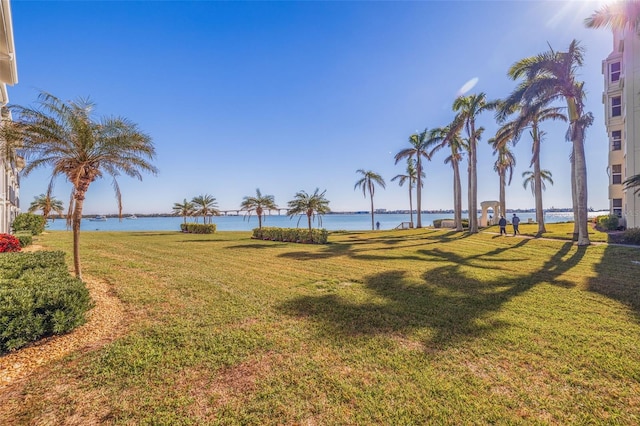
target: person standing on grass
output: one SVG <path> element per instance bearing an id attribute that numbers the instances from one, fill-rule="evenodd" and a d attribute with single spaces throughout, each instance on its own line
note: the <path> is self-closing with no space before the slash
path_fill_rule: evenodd
<path id="1" fill-rule="evenodd" d="M 512 219 L 513 230 L 514 234 L 512 235 L 520 234 L 519 229 L 520 218 L 514 212 Z"/>
<path id="2" fill-rule="evenodd" d="M 499 220 L 498 224 L 500 228 L 500 235 L 505 235 L 506 237 L 506 230 L 507 220 L 503 217 L 505 216 L 501 216 L 500 220 Z"/>

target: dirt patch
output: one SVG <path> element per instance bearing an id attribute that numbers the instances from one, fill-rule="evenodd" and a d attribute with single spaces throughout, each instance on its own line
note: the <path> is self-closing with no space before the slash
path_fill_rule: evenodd
<path id="1" fill-rule="evenodd" d="M 70 333 L 43 339 L 29 346 L 0 357 L 0 402 L 3 398 L 1 394 L 14 384 L 21 382 L 48 364 L 76 351 L 87 351 L 96 349 L 115 339 L 126 331 L 125 312 L 125 306 L 115 295 L 107 283 L 93 278 L 85 278 L 85 282 L 95 305 L 87 314 L 87 322 Z M 30 251 L 38 250 L 37 247 L 29 246 Z"/>

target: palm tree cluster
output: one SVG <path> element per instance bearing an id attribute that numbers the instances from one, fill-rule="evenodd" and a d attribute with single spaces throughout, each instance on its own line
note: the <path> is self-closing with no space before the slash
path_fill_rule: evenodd
<path id="1" fill-rule="evenodd" d="M 216 198 L 208 194 L 204 194 L 193 197 L 191 201 L 187 201 L 186 197 L 182 202 L 174 203 L 172 210 L 173 214 L 184 217 L 183 218 L 185 224 L 188 217 L 194 217 L 197 223 L 199 217 L 202 216 L 204 224 L 211 223 L 211 219 L 213 215 L 220 215 L 220 211 L 218 209 Z"/>
<path id="2" fill-rule="evenodd" d="M 583 63 L 583 49 L 574 39 L 565 53 L 551 49 L 540 54 L 517 61 L 508 71 L 508 75 L 517 83 L 516 88 L 504 99 L 489 100 L 485 93 L 458 96 L 452 104 L 453 118 L 449 124 L 415 133 L 409 137 L 409 146 L 400 150 L 395 156 L 396 164 L 402 160 L 409 160 L 407 174 L 394 177 L 402 184 L 409 181 L 410 208 L 413 213 L 412 192 L 415 183 L 417 207 L 417 228 L 421 227 L 422 196 L 425 160 L 430 162 L 438 151 L 445 149 L 446 155 L 444 161 L 452 166 L 453 172 L 454 223 L 457 230 L 462 230 L 462 204 L 460 163 L 465 156 L 467 160 L 467 187 L 470 233 L 478 233 L 477 210 L 477 187 L 478 183 L 477 156 L 478 144 L 485 129 L 478 124 L 482 114 L 488 111 L 495 111 L 495 120 L 500 124 L 496 135 L 488 140 L 496 158 L 493 169 L 499 176 L 500 212 L 503 216 L 506 211 L 505 188 L 511 181 L 516 163 L 516 159 L 511 149 L 526 131 L 530 137 L 532 146 L 530 165 L 534 168 L 527 181 L 534 194 L 539 235 L 545 232 L 542 198 L 543 180 L 550 180 L 551 173 L 541 169 L 540 160 L 541 146 L 545 133 L 540 127 L 545 121 L 556 120 L 569 122 L 567 137 L 572 144 L 571 161 L 572 200 L 574 200 L 575 232 L 579 245 L 589 244 L 587 228 L 587 202 L 586 165 L 584 149 L 585 130 L 593 121 L 591 113 L 584 111 L 584 84 L 576 79 L 577 70 Z M 558 101 L 563 101 L 566 106 L 561 106 Z"/>

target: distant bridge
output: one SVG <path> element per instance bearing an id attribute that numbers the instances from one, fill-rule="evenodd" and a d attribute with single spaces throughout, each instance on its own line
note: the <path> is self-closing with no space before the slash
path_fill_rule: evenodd
<path id="1" fill-rule="evenodd" d="M 221 215 L 224 216 L 238 216 L 242 214 L 245 214 L 246 212 L 240 209 L 235 209 L 237 210 L 220 210 Z M 284 211 L 285 216 L 286 215 L 288 214 L 288 209 L 284 208 L 278 209 L 265 209 L 268 215 L 273 215 L 274 210 L 276 213 L 277 211 L 277 215 L 282 215 Z"/>

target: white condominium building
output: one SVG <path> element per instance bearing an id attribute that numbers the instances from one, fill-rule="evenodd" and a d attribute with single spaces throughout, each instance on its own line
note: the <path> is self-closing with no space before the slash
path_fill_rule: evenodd
<path id="1" fill-rule="evenodd" d="M 609 176 L 608 189 L 610 212 L 619 216 L 622 224 L 628 228 L 640 227 L 640 199 L 633 189 L 624 190 L 623 182 L 629 177 L 640 174 L 640 40 L 635 30 L 613 31 L 613 50 L 603 63 L 602 71 L 605 77 L 603 100 L 605 107 L 605 117 L 609 143 L 608 172 Z"/>
<path id="2" fill-rule="evenodd" d="M 13 33 L 11 10 L 9 0 L 0 0 L 0 116 L 3 122 L 12 117 L 6 106 L 8 102 L 7 85 L 13 85 L 18 82 Z M 7 157 L 7 152 L 4 148 L 4 142 L 0 140 L 0 233 L 9 233 L 12 221 L 19 212 L 19 171 L 24 164 L 23 159 L 12 156 Z"/>

